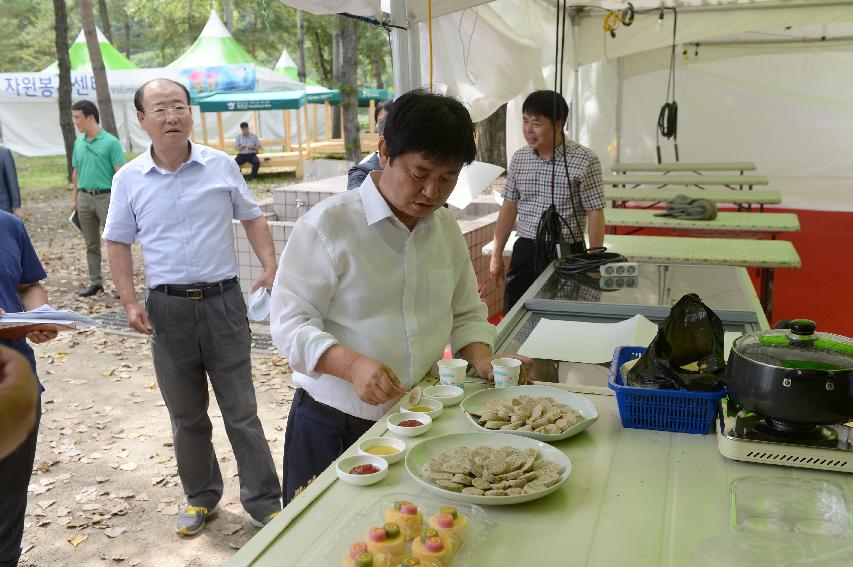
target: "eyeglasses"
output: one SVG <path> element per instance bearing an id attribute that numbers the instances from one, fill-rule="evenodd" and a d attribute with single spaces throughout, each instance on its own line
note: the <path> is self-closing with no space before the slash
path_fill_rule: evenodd
<path id="1" fill-rule="evenodd" d="M 154 108 L 147 112 L 157 119 L 165 119 L 170 112 L 177 117 L 182 117 L 187 116 L 190 112 L 190 107 L 186 105 L 180 105 L 170 108 L 160 107 Z"/>

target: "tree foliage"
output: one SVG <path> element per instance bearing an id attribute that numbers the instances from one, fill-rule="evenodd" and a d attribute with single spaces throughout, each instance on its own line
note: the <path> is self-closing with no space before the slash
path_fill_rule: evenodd
<path id="1" fill-rule="evenodd" d="M 139 67 L 158 67 L 168 64 L 189 48 L 198 36 L 213 9 L 224 19 L 224 2 L 220 0 L 102 0 L 95 4 L 106 4 L 112 30 L 112 44 Z M 57 60 L 54 45 L 54 24 L 52 0 L 0 0 L 0 29 L 15 31 L 0 35 L 0 72 L 37 71 Z M 285 47 L 294 60 L 298 60 L 296 10 L 277 0 L 241 0 L 233 3 L 233 36 L 262 66 L 273 67 Z M 361 22 L 356 22 L 357 46 L 358 86 L 377 86 L 376 69 L 386 86 L 391 80 L 390 49 L 385 31 Z M 303 13 L 307 78 L 322 84 L 332 83 L 332 33 L 335 17 Z M 80 29 L 78 0 L 67 0 L 69 39 L 74 41 Z M 98 24 L 103 19 L 98 12 Z"/>

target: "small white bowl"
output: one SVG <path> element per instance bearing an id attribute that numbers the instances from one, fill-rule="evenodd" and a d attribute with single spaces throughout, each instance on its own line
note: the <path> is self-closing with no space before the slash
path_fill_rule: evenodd
<path id="1" fill-rule="evenodd" d="M 399 461 L 404 457 L 406 449 L 406 444 L 404 441 L 390 437 L 377 437 L 366 439 L 358 444 L 358 455 L 364 455 L 377 456 L 388 462 L 388 464 L 393 464 Z M 388 455 L 374 455 L 367 450 L 377 446 L 386 446 L 394 448 L 398 452 Z"/>
<path id="2" fill-rule="evenodd" d="M 424 389 L 424 396 L 438 401 L 445 407 L 449 407 L 457 404 L 464 398 L 465 394 L 463 388 L 453 385 L 436 385 Z"/>
<path id="3" fill-rule="evenodd" d="M 432 419 L 427 413 L 409 412 L 400 412 L 388 416 L 387 421 L 388 429 L 393 433 L 405 437 L 415 437 L 427 432 L 432 426 Z M 398 426 L 400 421 L 415 419 L 423 424 L 422 426 L 408 427 Z"/>
<path id="4" fill-rule="evenodd" d="M 443 413 L 443 406 L 440 401 L 424 396 L 418 403 L 413 405 L 408 403 L 408 396 L 400 406 L 400 412 L 418 415 L 428 415 L 433 421 Z M 409 408 L 418 406 L 430 407 L 430 412 L 425 412 L 413 411 Z"/>
<path id="5" fill-rule="evenodd" d="M 387 476 L 389 465 L 385 460 L 377 456 L 369 455 L 357 455 L 344 458 L 337 461 L 336 466 L 336 470 L 338 478 L 350 484 L 357 486 L 367 486 L 378 482 Z M 349 473 L 355 466 L 371 464 L 378 468 L 380 472 L 359 475 Z"/>

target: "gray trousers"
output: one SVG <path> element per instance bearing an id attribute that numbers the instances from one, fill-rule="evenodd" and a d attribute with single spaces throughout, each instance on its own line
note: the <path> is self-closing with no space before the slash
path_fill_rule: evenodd
<path id="1" fill-rule="evenodd" d="M 103 232 L 110 201 L 110 191 L 93 195 L 79 190 L 77 196 L 79 221 L 86 248 L 86 255 L 90 284 L 103 285 L 101 266 L 102 255 L 101 250 L 101 236 Z"/>
<path id="2" fill-rule="evenodd" d="M 170 416 L 178 471 L 189 505 L 213 508 L 219 501 L 223 493 L 223 481 L 212 441 L 212 425 L 207 412 L 209 403 L 207 374 L 219 405 L 228 437 L 235 455 L 240 481 L 240 496 L 243 506 L 250 515 L 259 520 L 281 509 L 281 489 L 267 442 L 258 415 L 251 370 L 250 336 L 245 303 L 239 284 L 234 284 L 220 295 L 197 300 L 151 291 L 146 301 L 146 308 L 154 333 L 151 340 L 155 374 Z"/>

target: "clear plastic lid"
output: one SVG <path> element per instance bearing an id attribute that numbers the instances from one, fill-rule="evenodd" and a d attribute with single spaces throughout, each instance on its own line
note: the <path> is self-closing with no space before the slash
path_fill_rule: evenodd
<path id="1" fill-rule="evenodd" d="M 823 371 L 836 371 L 853 370 L 853 339 L 829 333 L 815 332 L 816 326 L 813 321 L 802 319 L 788 321 L 788 328 L 781 328 L 745 335 L 736 340 L 732 348 L 736 352 L 747 359 L 758 363 L 788 369 L 797 369 Z"/>

